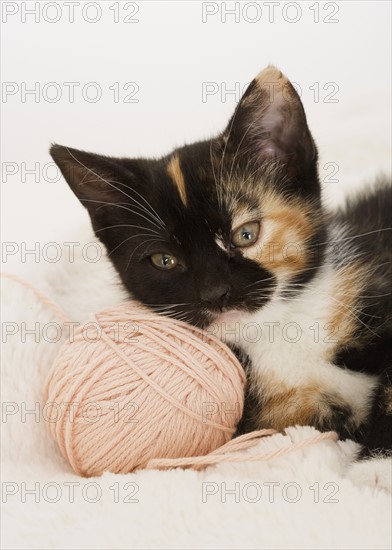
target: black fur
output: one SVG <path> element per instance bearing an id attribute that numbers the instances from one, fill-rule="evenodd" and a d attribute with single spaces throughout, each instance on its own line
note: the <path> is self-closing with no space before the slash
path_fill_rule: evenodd
<path id="1" fill-rule="evenodd" d="M 353 436 L 364 444 L 363 455 L 392 448 L 392 300 L 391 283 L 392 250 L 391 241 L 392 215 L 392 188 L 386 179 L 380 178 L 372 188 L 348 200 L 345 208 L 336 213 L 331 223 L 343 223 L 347 226 L 350 243 L 355 244 L 356 252 L 362 255 L 372 272 L 372 276 L 363 293 L 363 306 L 359 316 L 363 324 L 358 325 L 356 338 L 352 346 L 347 346 L 337 354 L 335 360 L 337 364 L 355 371 L 370 373 L 380 377 L 380 383 L 375 395 L 368 424 Z M 374 336 L 369 340 L 369 328 Z M 356 345 L 364 339 L 364 345 Z M 337 243 L 337 248 L 343 244 Z"/>

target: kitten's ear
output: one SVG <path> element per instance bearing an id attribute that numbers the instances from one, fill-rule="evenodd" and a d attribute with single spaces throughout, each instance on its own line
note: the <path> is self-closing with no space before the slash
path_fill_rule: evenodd
<path id="1" fill-rule="evenodd" d="M 98 208 L 102 209 L 103 204 L 112 204 L 125 201 L 127 194 L 127 188 L 132 177 L 132 172 L 124 166 L 123 160 L 78 150 L 55 144 L 50 148 L 50 153 L 73 192 L 87 209 L 92 217 Z"/>
<path id="2" fill-rule="evenodd" d="M 227 141 L 227 147 L 233 154 L 247 162 L 251 161 L 260 164 L 275 158 L 283 168 L 288 179 L 293 180 L 317 174 L 317 150 L 307 125 L 305 113 L 299 96 L 289 80 L 276 68 L 272 66 L 268 66 L 251 82 L 239 103 L 235 112 L 223 134 L 223 138 Z"/>

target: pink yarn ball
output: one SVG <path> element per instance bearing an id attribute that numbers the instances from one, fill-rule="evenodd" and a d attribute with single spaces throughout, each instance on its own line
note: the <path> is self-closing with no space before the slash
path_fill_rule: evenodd
<path id="1" fill-rule="evenodd" d="M 118 307 L 102 311 L 76 330 L 72 339 L 63 345 L 49 374 L 45 389 L 46 408 L 49 430 L 76 473 L 85 476 L 101 475 L 104 471 L 127 473 L 147 466 L 149 460 L 156 458 L 174 458 L 206 455 L 231 439 L 243 410 L 245 375 L 239 362 L 227 346 L 207 333 L 180 321 L 150 313 L 147 309 L 130 302 Z"/>

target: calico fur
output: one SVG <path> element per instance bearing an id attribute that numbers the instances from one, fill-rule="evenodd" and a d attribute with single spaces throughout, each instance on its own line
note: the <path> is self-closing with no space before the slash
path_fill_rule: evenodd
<path id="1" fill-rule="evenodd" d="M 345 208 L 330 214 L 322 206 L 316 149 L 299 96 L 286 77 L 276 67 L 268 67 L 251 82 L 224 131 L 212 139 L 181 147 L 159 159 L 112 158 L 54 144 L 50 153 L 76 195 L 89 212 L 93 226 L 130 295 L 158 313 L 181 319 L 206 329 L 236 349 L 242 360 L 248 376 L 245 413 L 237 429 L 239 433 L 257 428 L 271 427 L 281 430 L 290 425 L 312 425 L 322 430 L 332 429 L 363 444 L 364 452 L 391 449 L 392 392 L 391 387 L 391 254 L 390 237 L 392 205 L 390 184 L 383 179 L 363 194 L 349 200 Z M 248 247 L 233 246 L 233 232 L 251 222 L 258 222 L 261 231 Z M 163 254 L 163 261 L 175 258 L 173 269 L 156 269 L 151 256 Z"/>

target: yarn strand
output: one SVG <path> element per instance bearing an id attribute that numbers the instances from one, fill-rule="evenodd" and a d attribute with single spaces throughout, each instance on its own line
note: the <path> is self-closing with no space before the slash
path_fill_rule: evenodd
<path id="1" fill-rule="evenodd" d="M 278 431 L 265 429 L 248 433 L 233 439 L 221 447 L 205 456 L 187 457 L 175 459 L 153 459 L 148 462 L 146 469 L 158 469 L 163 470 L 177 468 L 187 468 L 191 467 L 197 469 L 222 463 L 237 462 L 252 462 L 265 461 L 285 455 L 301 448 L 328 440 L 337 441 L 338 437 L 337 433 L 333 431 L 321 433 L 315 436 L 299 442 L 293 443 L 287 447 L 280 448 L 265 454 L 234 455 L 230 453 L 246 450 L 256 445 L 261 438 L 279 433 Z M 225 452 L 222 452 L 223 448 Z"/>

